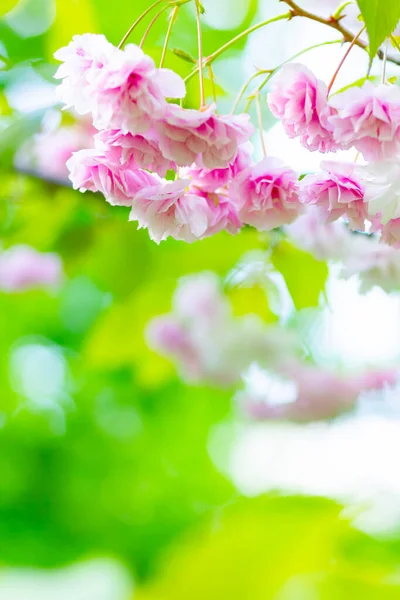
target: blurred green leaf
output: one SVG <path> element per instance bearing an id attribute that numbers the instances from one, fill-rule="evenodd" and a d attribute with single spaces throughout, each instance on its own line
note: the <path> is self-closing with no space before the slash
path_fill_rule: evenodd
<path id="1" fill-rule="evenodd" d="M 96 12 L 96 4 L 88 0 L 55 0 L 56 14 L 55 20 L 47 37 L 47 46 L 48 58 L 51 58 L 56 50 L 68 44 L 71 40 L 73 35 L 87 33 L 97 33 L 99 30 Z"/>
<path id="2" fill-rule="evenodd" d="M 2 0 L 0 7 L 0 17 L 4 15 L 14 8 L 18 3 L 19 0 Z"/>
<path id="3" fill-rule="evenodd" d="M 14 120 L 6 128 L 1 131 L 0 142 L 0 161 L 3 167 L 12 165 L 15 152 L 27 140 L 35 133 L 39 130 L 43 118 L 44 112 L 43 110 L 37 110 Z"/>
<path id="4" fill-rule="evenodd" d="M 340 507 L 325 499 L 293 497 L 267 497 L 243 501 L 223 510 L 201 531 L 194 531 L 171 549 L 164 557 L 163 568 L 154 583 L 138 591 L 136 598 L 140 600 L 194 600 L 206 598 L 212 600 L 293 600 L 317 598 L 323 600 L 384 598 L 396 598 L 392 593 L 400 593 L 400 586 L 387 586 L 384 581 L 394 567 L 393 562 L 377 572 L 376 566 L 384 564 L 385 554 L 379 555 L 379 543 L 352 530 L 347 522 L 340 517 Z M 376 547 L 375 562 L 360 563 L 356 554 L 350 559 L 346 549 L 349 542 L 361 549 L 365 546 Z M 352 568 L 353 579 L 341 574 Z M 343 584 L 347 580 L 349 588 Z"/>
<path id="5" fill-rule="evenodd" d="M 275 268 L 282 273 L 297 310 L 318 305 L 319 299 L 325 285 L 328 275 L 328 268 L 326 263 L 317 260 L 309 254 L 295 247 L 288 241 L 282 241 L 274 247 L 271 257 L 272 262 Z"/>

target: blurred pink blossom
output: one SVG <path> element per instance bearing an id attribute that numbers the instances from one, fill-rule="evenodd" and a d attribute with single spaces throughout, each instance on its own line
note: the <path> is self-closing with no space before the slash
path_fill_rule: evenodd
<path id="1" fill-rule="evenodd" d="M 57 286 L 61 282 L 63 274 L 62 263 L 60 258 L 57 254 L 51 253 L 41 253 L 31 247 L 24 245 L 16 245 L 0 253 L 0 290 L 11 292 L 18 291 L 24 291 L 33 288 L 48 286 Z"/>
<path id="2" fill-rule="evenodd" d="M 199 380 L 204 376 L 201 359 L 195 346 L 184 326 L 171 317 L 166 316 L 153 319 L 147 328 L 146 337 L 149 346 L 161 354 L 166 355 L 173 356 L 175 360 L 179 362 L 182 370 L 187 378 L 191 380 Z"/>
<path id="3" fill-rule="evenodd" d="M 365 191 L 365 200 L 368 204 L 368 211 L 372 221 L 375 216 L 375 229 L 379 221 L 383 226 L 392 219 L 396 219 L 400 217 L 400 164 L 398 160 L 373 162 L 361 167 L 358 167 L 358 171 L 362 179 Z"/>
<path id="4" fill-rule="evenodd" d="M 352 236 L 344 223 L 339 221 L 326 223 L 321 217 L 319 209 L 310 205 L 302 215 L 286 228 L 289 237 L 294 240 L 299 247 L 311 253 L 319 260 L 345 260 L 350 250 Z"/>
<path id="5" fill-rule="evenodd" d="M 400 249 L 400 218 L 395 218 L 397 219 L 392 219 L 387 222 L 382 228 L 381 234 L 381 238 L 382 242 L 394 247 L 396 249 Z"/>
<path id="6" fill-rule="evenodd" d="M 263 391 L 254 391 L 246 389 L 238 393 L 236 397 L 239 405 L 246 415 L 259 420 L 292 420 L 298 422 L 303 422 L 330 419 L 354 408 L 360 394 L 367 390 L 378 390 L 390 385 L 395 385 L 399 375 L 397 371 L 381 371 L 369 372 L 359 375 L 343 375 L 322 367 L 290 361 L 279 371 L 282 383 L 289 382 L 293 384 L 288 393 L 288 388 L 283 385 L 278 389 L 267 382 Z"/>
<path id="7" fill-rule="evenodd" d="M 292 169 L 285 167 L 280 159 L 267 157 L 263 161 L 240 172 L 229 185 L 229 194 L 238 212 L 239 219 L 244 223 L 255 226 L 258 230 L 269 230 L 290 223 L 295 220 L 302 211 L 302 207 L 299 201 L 297 175 Z"/>
<path id="8" fill-rule="evenodd" d="M 63 126 L 48 132 L 44 131 L 36 136 L 33 141 L 33 163 L 40 174 L 47 178 L 55 179 L 59 181 L 68 180 L 68 169 L 66 164 L 73 153 L 86 147 L 90 147 L 93 143 L 93 132 L 92 128 L 82 121 L 70 126 Z"/>
<path id="9" fill-rule="evenodd" d="M 271 111 L 276 118 L 280 119 L 287 134 L 291 138 L 300 138 L 302 144 L 311 151 L 328 152 L 337 150 L 341 146 L 332 138 L 333 126 L 328 119 L 334 114 L 334 109 L 327 103 L 327 87 L 322 81 L 318 80 L 312 72 L 302 64 L 291 63 L 285 65 L 280 71 L 274 83 L 272 90 L 268 95 L 268 104 Z"/>
<path id="10" fill-rule="evenodd" d="M 183 278 L 179 284 L 173 298 L 173 309 L 171 313 L 150 322 L 147 331 L 147 338 L 150 346 L 175 361 L 183 379 L 195 382 L 201 382 L 225 387 L 229 387 L 239 382 L 242 373 L 248 369 L 255 361 L 265 365 L 275 364 L 295 351 L 293 337 L 279 328 L 267 325 L 255 315 L 248 315 L 244 317 L 234 317 L 229 300 L 223 293 L 219 279 L 215 273 L 202 273 Z"/>
<path id="11" fill-rule="evenodd" d="M 395 291 L 400 289 L 400 271 L 399 250 L 383 243 L 379 243 L 378 239 L 371 236 L 357 235 L 351 237 L 351 244 L 347 251 L 347 255 L 343 263 L 342 276 L 347 278 L 358 274 L 361 284 L 361 292 L 365 293 L 377 285 L 387 292 Z"/>

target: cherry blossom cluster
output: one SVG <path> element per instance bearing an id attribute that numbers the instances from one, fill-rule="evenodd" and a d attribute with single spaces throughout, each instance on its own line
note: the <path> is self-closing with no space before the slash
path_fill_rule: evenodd
<path id="1" fill-rule="evenodd" d="M 246 385 L 244 389 L 236 393 L 235 399 L 243 414 L 253 419 L 288 419 L 298 421 L 327 419 L 352 409 L 361 393 L 396 385 L 399 374 L 396 370 L 370 370 L 364 373 L 344 374 L 303 362 L 299 356 L 299 346 L 295 337 L 289 330 L 276 326 L 267 325 L 254 315 L 243 317 L 233 317 L 231 305 L 221 286 L 219 278 L 214 273 L 203 273 L 182 278 L 175 292 L 171 314 L 154 318 L 147 327 L 147 341 L 154 350 L 174 361 L 183 379 L 192 383 L 202 383 L 228 387 L 237 386 L 243 379 Z"/>
<path id="2" fill-rule="evenodd" d="M 63 271 L 61 259 L 56 253 L 42 253 L 29 246 L 23 245 L 16 245 L 0 253 L 0 291 L 11 292 L 18 292 L 40 287 L 53 287 L 57 286 L 61 283 L 63 276 Z"/>
<path id="3" fill-rule="evenodd" d="M 322 171 L 314 175 L 308 175 L 300 183 L 300 199 L 303 204 L 318 207 L 321 219 L 328 223 L 342 217 L 347 219 L 350 229 L 364 231 L 372 224 L 372 231 L 380 233 L 383 242 L 400 248 L 400 90 L 397 86 L 384 84 L 374 85 L 367 80 L 362 87 L 353 87 L 329 97 L 326 85 L 304 66 L 299 64 L 287 64 L 281 71 L 268 98 L 269 107 L 274 115 L 281 120 L 287 135 L 292 138 L 299 138 L 302 144 L 311 151 L 330 152 L 354 147 L 369 164 L 360 167 L 355 163 L 342 163 L 326 161 L 321 164 Z"/>
<path id="4" fill-rule="evenodd" d="M 311 205 L 306 212 L 293 223 L 286 228 L 287 235 L 301 248 L 311 253 L 319 260 L 337 262 L 342 265 L 341 276 L 345 278 L 357 275 L 360 281 L 360 291 L 364 294 L 376 286 L 383 288 L 387 293 L 400 290 L 400 264 L 398 250 L 393 247 L 383 244 L 374 236 L 361 233 L 352 233 L 342 219 L 334 222 L 324 222 L 321 218 L 318 208 Z"/>
<path id="5" fill-rule="evenodd" d="M 254 131 L 248 115 L 218 115 L 214 104 L 197 110 L 184 108 L 168 100 L 185 97 L 185 84 L 177 74 L 167 69 L 156 68 L 153 60 L 134 44 L 127 45 L 124 50 L 116 48 L 101 35 L 86 34 L 74 37 L 70 44 L 55 54 L 62 63 L 55 76 L 63 80 L 58 89 L 59 97 L 66 107 L 75 109 L 79 114 L 90 114 L 97 131 L 93 149 L 77 151 L 68 162 L 70 177 L 76 189 L 101 192 L 110 204 L 131 207 L 130 219 L 138 222 L 139 228 L 146 228 L 157 243 L 169 237 L 190 242 L 215 234 L 223 229 L 235 235 L 245 223 L 266 230 L 292 222 L 301 212 L 297 174 L 277 159 L 267 158 L 260 163 L 253 165 L 249 140 Z"/>
<path id="6" fill-rule="evenodd" d="M 324 223 L 344 217 L 352 229 L 363 231 L 372 224 L 373 232 L 379 232 L 383 242 L 400 248 L 400 90 L 397 86 L 369 83 L 329 96 L 327 86 L 303 65 L 294 63 L 284 65 L 277 75 L 268 99 L 270 110 L 281 121 L 288 137 L 298 138 L 309 151 L 330 152 L 353 147 L 370 163 L 362 167 L 354 163 L 322 162 L 322 172 L 302 178 L 278 159 L 269 156 L 257 163 L 253 163 L 250 139 L 254 131 L 247 114 L 219 115 L 214 104 L 197 110 L 184 108 L 170 100 L 185 98 L 185 82 L 172 70 L 156 67 L 153 60 L 133 43 L 122 49 L 116 48 L 101 35 L 86 34 L 74 37 L 68 46 L 59 50 L 55 55 L 62 63 L 55 76 L 62 80 L 58 90 L 60 100 L 81 115 L 90 115 L 97 132 L 94 138 L 94 148 L 77 151 L 67 163 L 74 188 L 101 192 L 110 204 L 130 207 L 130 219 L 137 222 L 139 228 L 147 228 L 152 239 L 158 242 L 169 237 L 192 242 L 225 230 L 232 234 L 238 233 L 243 225 L 251 225 L 263 231 L 289 224 L 302 214 L 305 206 L 316 206 Z"/>
<path id="7" fill-rule="evenodd" d="M 147 337 L 149 345 L 158 352 L 174 361 L 183 379 L 192 382 L 202 382 L 222 386 L 230 386 L 239 382 L 242 373 L 254 362 L 267 366 L 275 365 L 279 361 L 295 352 L 296 341 L 290 334 L 274 326 L 267 326 L 257 315 L 248 315 L 241 317 L 233 316 L 232 306 L 222 290 L 219 278 L 211 272 L 186 277 L 182 279 L 173 297 L 173 309 L 170 314 L 153 319 L 149 324 L 147 330 Z"/>

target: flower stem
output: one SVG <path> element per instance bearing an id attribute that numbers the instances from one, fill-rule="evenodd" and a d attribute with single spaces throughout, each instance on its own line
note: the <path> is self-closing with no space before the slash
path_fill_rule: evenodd
<path id="1" fill-rule="evenodd" d="M 169 7 L 169 5 L 167 5 L 160 9 L 153 18 L 150 22 L 144 33 L 140 43 L 138 47 L 143 48 L 145 41 L 147 38 L 153 26 L 158 19 Z"/>
<path id="2" fill-rule="evenodd" d="M 353 39 L 346 51 L 333 75 L 333 76 L 328 86 L 328 94 L 329 94 L 335 81 L 338 74 L 342 66 L 350 52 L 356 43 L 358 39 L 365 29 L 366 25 L 364 24 L 363 26 L 356 35 Z"/>
<path id="3" fill-rule="evenodd" d="M 270 73 L 274 70 L 267 70 L 261 69 L 251 75 L 243 85 L 238 94 L 235 100 L 231 113 L 233 114 L 236 110 L 247 89 L 251 82 L 259 76 L 265 73 Z"/>
<path id="4" fill-rule="evenodd" d="M 259 23 L 258 23 L 247 29 L 242 32 L 215 51 L 207 58 L 207 62 L 211 62 L 217 58 L 221 54 L 231 46 L 243 38 L 257 30 L 269 24 L 280 20 L 287 19 L 291 19 L 291 12 L 288 12 Z"/>
<path id="5" fill-rule="evenodd" d="M 260 136 L 264 157 L 265 158 L 267 154 L 266 145 L 265 143 L 264 132 L 262 114 L 260 99 L 260 93 L 257 91 L 255 95 L 256 105 L 257 117 Z"/>
<path id="6" fill-rule="evenodd" d="M 195 0 L 196 12 L 197 33 L 198 47 L 198 66 L 199 74 L 200 96 L 200 108 L 203 108 L 205 104 L 204 77 L 203 68 L 203 61 L 202 38 L 201 22 L 200 13 L 201 13 L 199 1 Z"/>
<path id="7" fill-rule="evenodd" d="M 175 5 L 174 9 L 173 9 L 170 17 L 163 48 L 159 67 L 162 68 L 164 63 L 167 50 L 173 26 L 178 14 L 179 9 L 179 5 Z"/>
<path id="8" fill-rule="evenodd" d="M 131 26 L 127 32 L 122 39 L 118 46 L 118 49 L 121 49 L 128 38 L 132 32 L 141 21 L 145 18 L 147 14 L 160 4 L 166 0 L 156 0 L 153 4 L 146 9 L 136 20 Z"/>
<path id="9" fill-rule="evenodd" d="M 253 75 L 250 79 L 250 82 L 256 76 L 265 72 L 267 76 L 256 89 L 254 93 L 248 97 L 248 101 L 244 112 L 247 112 L 252 102 L 255 98 L 255 94 L 262 91 L 262 90 L 271 78 L 274 75 L 286 64 L 293 61 L 295 59 L 305 53 L 316 48 L 327 45 L 339 43 L 342 43 L 342 39 L 336 39 L 338 40 L 333 40 L 319 43 L 306 48 L 300 51 L 294 55 L 284 61 L 272 69 L 268 70 L 261 70 Z"/>
<path id="10" fill-rule="evenodd" d="M 336 19 L 331 16 L 327 18 L 312 13 L 302 8 L 293 0 L 280 0 L 286 3 L 291 9 L 291 18 L 301 17 L 318 22 L 336 30 L 342 34 L 344 41 L 351 42 L 354 36 L 353 33 L 342 26 L 341 19 Z M 388 54 L 387 61 L 400 65 L 400 58 Z M 364 50 L 368 51 L 368 43 L 358 39 L 356 45 Z M 381 49 L 378 49 L 377 56 L 381 59 L 383 59 L 383 53 Z"/>
<path id="11" fill-rule="evenodd" d="M 208 72 L 211 84 L 212 90 L 213 98 L 215 105 L 217 102 L 217 96 L 215 82 L 215 78 L 213 70 L 211 64 L 209 64 L 208 67 Z"/>
<path id="12" fill-rule="evenodd" d="M 291 19 L 291 12 L 287 12 L 287 13 L 277 16 L 265 21 L 263 21 L 245 30 L 232 39 L 215 51 L 210 55 L 204 59 L 204 64 L 207 65 L 212 62 L 226 50 L 236 43 L 236 42 L 257 30 L 269 24 L 280 20 L 287 19 Z M 185 82 L 189 81 L 196 74 L 200 67 L 196 67 L 185 79 Z"/>
<path id="13" fill-rule="evenodd" d="M 382 72 L 381 81 L 383 84 L 386 83 L 386 71 L 387 61 L 388 43 L 388 39 L 387 39 L 385 44 L 384 55 L 382 66 Z"/>

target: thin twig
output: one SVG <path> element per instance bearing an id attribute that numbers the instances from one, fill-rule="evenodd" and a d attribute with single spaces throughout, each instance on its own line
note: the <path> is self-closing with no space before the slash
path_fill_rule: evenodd
<path id="1" fill-rule="evenodd" d="M 386 69 L 387 61 L 388 43 L 388 39 L 387 39 L 385 44 L 384 53 L 384 57 L 382 65 L 382 73 L 381 80 L 382 84 L 385 84 L 386 82 Z"/>
<path id="2" fill-rule="evenodd" d="M 173 26 L 175 21 L 176 20 L 179 9 L 179 5 L 176 5 L 173 10 L 170 17 L 163 48 L 159 67 L 162 68 L 164 63 L 168 45 L 172 31 Z"/>
<path id="3" fill-rule="evenodd" d="M 251 82 L 259 76 L 266 73 L 272 73 L 273 71 L 274 70 L 260 69 L 259 69 L 248 78 L 241 88 L 235 100 L 231 113 L 235 113 L 236 110 L 247 89 Z"/>
<path id="4" fill-rule="evenodd" d="M 165 0 L 157 0 L 141 14 L 131 26 L 127 32 L 122 39 L 118 46 L 118 49 L 121 49 L 125 42 L 128 38 L 132 32 L 141 21 L 145 18 L 147 14 L 157 6 L 163 2 Z"/>
<path id="5" fill-rule="evenodd" d="M 211 63 L 221 54 L 230 47 L 243 38 L 257 30 L 269 24 L 280 20 L 287 19 L 291 18 L 291 12 L 283 14 L 264 21 L 260 22 L 245 30 L 230 40 L 225 44 L 219 48 L 210 55 L 204 59 L 203 63 L 204 62 L 203 66 L 207 65 Z M 198 65 L 183 81 L 188 82 L 200 70 Z"/>
<path id="6" fill-rule="evenodd" d="M 306 48 L 293 55 L 272 69 L 264 71 L 269 73 L 268 74 L 259 85 L 253 93 L 248 97 L 248 101 L 245 108 L 244 112 L 247 112 L 249 109 L 251 104 L 255 97 L 255 93 L 259 92 L 260 93 L 265 86 L 274 75 L 286 64 L 291 62 L 298 57 L 307 52 L 322 46 L 334 44 L 343 42 L 341 38 L 336 40 L 334 40 L 318 43 Z"/>
<path id="7" fill-rule="evenodd" d="M 204 107 L 205 103 L 204 79 L 203 66 L 202 36 L 200 10 L 200 6 L 198 0 L 195 0 L 196 12 L 197 33 L 198 49 L 198 64 L 199 74 L 200 96 L 200 108 Z"/>
<path id="8" fill-rule="evenodd" d="M 293 18 L 299 16 L 321 23 L 340 32 L 346 42 L 351 42 L 354 37 L 353 33 L 341 25 L 341 17 L 337 19 L 331 16 L 327 18 L 314 14 L 302 8 L 292 0 L 280 0 L 288 5 L 291 9 L 291 17 Z M 367 50 L 369 44 L 359 39 L 354 44 L 363 49 Z M 388 55 L 387 60 L 395 64 L 400 65 L 400 59 L 391 55 Z M 380 48 L 377 53 L 377 55 L 381 60 L 384 58 L 384 53 Z"/>
<path id="9" fill-rule="evenodd" d="M 260 94 L 258 91 L 255 96 L 258 125 L 260 136 L 261 143 L 263 151 L 264 157 L 266 157 L 267 153 L 267 151 L 264 136 L 264 132 L 262 114 L 260 98 Z"/>
<path id="10" fill-rule="evenodd" d="M 215 82 L 215 78 L 213 70 L 211 64 L 209 64 L 208 67 L 208 72 L 211 84 L 213 98 L 215 105 L 217 102 L 217 96 Z"/>
<path id="11" fill-rule="evenodd" d="M 363 26 L 353 39 L 346 51 L 332 77 L 327 89 L 328 93 L 329 94 L 340 70 L 351 50 L 353 48 L 360 36 L 362 34 L 366 27 L 364 24 Z"/>
<path id="12" fill-rule="evenodd" d="M 153 26 L 158 19 L 169 7 L 169 5 L 167 5 L 162 8 L 153 18 L 150 22 L 144 33 L 139 45 L 140 48 L 142 48 Z"/>

